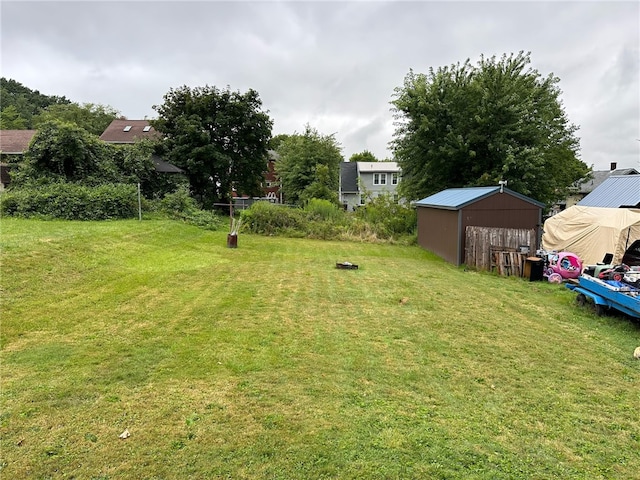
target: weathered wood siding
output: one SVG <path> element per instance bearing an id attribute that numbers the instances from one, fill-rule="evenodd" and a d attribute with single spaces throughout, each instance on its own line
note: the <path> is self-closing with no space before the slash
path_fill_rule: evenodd
<path id="1" fill-rule="evenodd" d="M 532 253 L 538 248 L 536 229 L 528 229 L 496 228 L 489 227 L 467 226 L 465 233 L 465 264 L 469 267 L 479 270 L 489 271 L 496 267 L 499 273 L 508 275 L 521 274 L 521 263 L 522 259 L 519 250 L 519 246 L 528 246 Z"/>

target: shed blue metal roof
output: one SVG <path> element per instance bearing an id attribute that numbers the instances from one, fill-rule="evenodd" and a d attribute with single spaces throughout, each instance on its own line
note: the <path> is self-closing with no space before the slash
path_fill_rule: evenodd
<path id="1" fill-rule="evenodd" d="M 421 207 L 429 207 L 452 210 L 457 210 L 477 201 L 500 192 L 501 186 L 489 186 L 487 187 L 475 187 L 453 188 L 444 190 L 416 202 L 415 205 Z M 504 192 L 519 198 L 540 207 L 544 207 L 544 204 L 511 190 L 504 188 Z"/>
<path id="2" fill-rule="evenodd" d="M 581 200 L 577 205 L 583 206 L 615 208 L 624 207 L 640 207 L 640 175 L 620 175 L 610 176 L 599 185 L 590 193 Z"/>

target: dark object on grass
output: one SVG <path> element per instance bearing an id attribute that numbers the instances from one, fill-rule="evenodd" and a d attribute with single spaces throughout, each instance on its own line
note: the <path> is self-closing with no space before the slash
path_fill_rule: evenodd
<path id="1" fill-rule="evenodd" d="M 336 268 L 341 269 L 348 269 L 353 270 L 358 269 L 358 265 L 350 263 L 350 262 L 341 262 L 336 263 Z"/>

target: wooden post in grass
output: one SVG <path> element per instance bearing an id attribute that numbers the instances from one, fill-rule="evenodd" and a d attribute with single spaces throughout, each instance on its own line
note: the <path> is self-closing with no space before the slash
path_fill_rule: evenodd
<path id="1" fill-rule="evenodd" d="M 229 207 L 230 224 L 229 233 L 227 236 L 227 247 L 232 248 L 237 248 L 237 231 L 234 235 L 234 228 L 233 207 L 233 203 L 232 198 L 229 203 L 225 204 L 226 203 L 214 203 L 214 206 L 225 206 Z"/>

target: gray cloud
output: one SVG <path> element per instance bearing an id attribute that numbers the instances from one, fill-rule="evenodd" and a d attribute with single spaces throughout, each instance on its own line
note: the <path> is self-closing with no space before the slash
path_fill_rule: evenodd
<path id="1" fill-rule="evenodd" d="M 325 134 L 335 133 L 345 156 L 367 149 L 382 158 L 391 156 L 387 146 L 394 132 L 389 102 L 411 67 L 416 73 L 466 60 L 523 50 L 531 51 L 533 66 L 544 76 L 552 73 L 560 78 L 562 97 L 569 120 L 579 127 L 583 161 L 603 170 L 614 160 L 620 165 L 640 167 L 640 125 L 639 4 L 632 2 L 475 2 L 388 2 L 378 1 L 336 2 L 226 2 L 206 1 L 184 2 L 150 1 L 127 2 L 87 1 L 62 2 L 2 1 L 1 8 L 2 74 L 49 95 L 64 95 L 75 101 L 109 104 L 129 118 L 154 117 L 153 104 L 160 104 L 168 90 L 182 85 L 215 85 L 244 91 L 249 88 L 257 90 L 275 122 L 274 133 L 301 131 L 307 122 Z"/>

